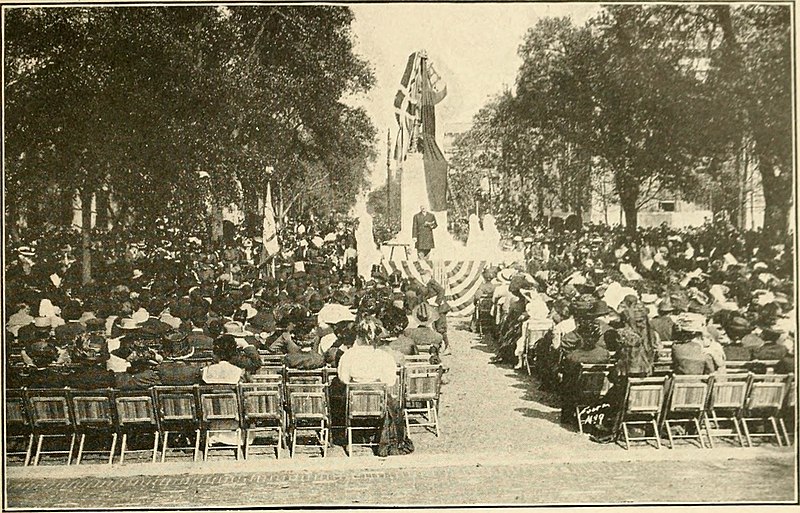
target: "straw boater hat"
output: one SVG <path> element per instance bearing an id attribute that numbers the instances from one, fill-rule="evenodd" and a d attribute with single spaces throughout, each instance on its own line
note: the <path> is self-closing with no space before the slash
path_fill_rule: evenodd
<path id="1" fill-rule="evenodd" d="M 119 328 L 123 330 L 135 330 L 141 327 L 135 319 L 131 318 L 122 318 L 119 324 Z"/>
<path id="2" fill-rule="evenodd" d="M 422 302 L 413 309 L 412 314 L 412 319 L 419 325 L 424 325 L 429 326 L 438 319 L 439 315 L 437 309 L 429 305 L 425 302 Z"/>

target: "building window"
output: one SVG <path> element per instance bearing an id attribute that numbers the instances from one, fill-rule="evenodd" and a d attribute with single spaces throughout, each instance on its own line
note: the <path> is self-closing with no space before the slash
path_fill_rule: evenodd
<path id="1" fill-rule="evenodd" d="M 661 211 L 668 212 L 675 212 L 676 208 L 676 204 L 675 201 L 662 201 L 659 203 Z"/>

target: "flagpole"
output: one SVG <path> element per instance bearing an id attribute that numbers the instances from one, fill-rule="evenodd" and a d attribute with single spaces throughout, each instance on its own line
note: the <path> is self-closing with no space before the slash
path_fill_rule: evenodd
<path id="1" fill-rule="evenodd" d="M 390 156 L 390 135 L 391 129 L 387 127 L 387 153 L 386 159 L 387 179 L 386 196 L 387 206 L 386 217 L 387 225 L 391 227 L 391 179 Z"/>

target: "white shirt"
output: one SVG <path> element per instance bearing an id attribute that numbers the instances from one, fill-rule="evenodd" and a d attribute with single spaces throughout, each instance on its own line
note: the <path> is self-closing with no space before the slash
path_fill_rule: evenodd
<path id="1" fill-rule="evenodd" d="M 202 379 L 205 384 L 234 384 L 239 383 L 244 372 L 244 370 L 226 361 L 222 361 L 204 368 L 202 374 Z"/>
<path id="2" fill-rule="evenodd" d="M 338 377 L 344 383 L 360 383 L 379 382 L 393 387 L 397 380 L 395 361 L 389 353 L 374 348 L 368 345 L 355 345 L 341 356 L 338 367 Z"/>

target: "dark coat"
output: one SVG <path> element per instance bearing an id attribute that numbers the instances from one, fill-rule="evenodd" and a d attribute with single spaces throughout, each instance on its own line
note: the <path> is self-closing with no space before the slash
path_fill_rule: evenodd
<path id="1" fill-rule="evenodd" d="M 59 343 L 64 344 L 72 343 L 80 335 L 86 332 L 84 326 L 77 322 L 67 322 L 66 324 L 59 326 L 54 329 L 54 336 Z"/>
<path id="2" fill-rule="evenodd" d="M 183 385 L 191 385 L 200 383 L 202 374 L 201 369 L 182 361 L 177 361 L 165 360 L 155 368 L 159 376 L 162 385 L 174 386 Z"/>
<path id="3" fill-rule="evenodd" d="M 688 341 L 681 343 L 675 343 L 672 347 L 673 373 L 677 375 L 693 375 L 710 374 L 714 368 L 713 361 L 710 355 L 705 353 L 701 344 L 695 341 Z"/>
<path id="4" fill-rule="evenodd" d="M 419 212 L 413 216 L 412 229 L 412 238 L 416 239 L 415 248 L 423 250 L 428 250 L 435 247 L 433 233 L 433 229 L 438 226 L 435 216 L 429 212 L 423 213 Z"/>
<path id="5" fill-rule="evenodd" d="M 29 388 L 61 388 L 67 386 L 67 376 L 64 374 L 50 368 L 46 368 L 42 369 L 35 369 L 31 370 L 29 375 L 23 379 L 23 384 Z"/>
<path id="6" fill-rule="evenodd" d="M 774 343 L 766 343 L 752 351 L 753 359 L 760 360 L 779 360 L 785 357 L 789 350 L 783 345 Z"/>
<path id="7" fill-rule="evenodd" d="M 113 388 L 116 384 L 114 372 L 106 369 L 104 365 L 95 365 L 93 366 L 84 366 L 76 368 L 74 372 L 68 376 L 67 381 L 68 386 L 78 389 L 87 390 L 109 388 Z"/>
<path id="8" fill-rule="evenodd" d="M 161 383 L 160 377 L 157 371 L 153 369 L 149 369 L 136 373 L 121 372 L 115 374 L 116 389 L 125 390 L 141 390 L 149 388 L 156 385 L 160 385 Z"/>
<path id="9" fill-rule="evenodd" d="M 741 345 L 742 344 L 730 344 L 723 346 L 723 348 L 725 355 L 727 361 L 748 361 L 752 359 L 752 349 Z"/>
<path id="10" fill-rule="evenodd" d="M 658 333 L 659 336 L 662 341 L 673 340 L 674 321 L 669 316 L 659 316 L 649 321 L 651 329 Z"/>
<path id="11" fill-rule="evenodd" d="M 418 348 L 421 347 L 427 348 L 429 346 L 439 349 L 443 343 L 442 335 L 436 332 L 429 327 L 423 326 L 413 328 L 409 327 L 404 331 L 404 335 L 412 340 Z"/>

